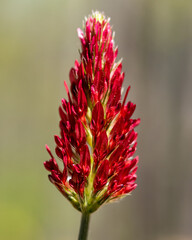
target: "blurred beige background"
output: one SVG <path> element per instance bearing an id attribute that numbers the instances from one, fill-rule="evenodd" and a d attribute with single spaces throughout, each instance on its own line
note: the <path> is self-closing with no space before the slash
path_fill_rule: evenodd
<path id="1" fill-rule="evenodd" d="M 119 58 L 123 57 L 123 69 L 126 74 L 124 86 L 132 85 L 129 99 L 137 104 L 135 117 L 141 117 L 141 124 L 138 128 L 139 136 L 138 153 L 140 157 L 138 176 L 138 187 L 133 193 L 131 197 L 127 197 L 118 203 L 106 205 L 92 215 L 90 227 L 89 239 L 124 240 L 188 240 L 192 238 L 192 132 L 192 0 L 120 0 L 116 1 L 70 0 L 0 0 L 0 7 L 0 240 L 70 240 L 77 239 L 80 221 L 80 215 L 47 180 L 47 172 L 43 167 L 43 161 L 48 159 L 48 155 L 45 150 L 45 143 L 54 149 L 54 142 L 53 135 L 59 133 L 58 123 L 59 119 L 58 108 L 61 98 L 66 97 L 63 81 L 68 81 L 68 73 L 76 58 L 79 59 L 78 50 L 80 46 L 76 31 L 77 27 L 82 27 L 82 21 L 84 17 L 91 13 L 92 9 L 103 11 L 111 18 L 111 23 L 116 33 L 115 41 L 119 48 Z"/>

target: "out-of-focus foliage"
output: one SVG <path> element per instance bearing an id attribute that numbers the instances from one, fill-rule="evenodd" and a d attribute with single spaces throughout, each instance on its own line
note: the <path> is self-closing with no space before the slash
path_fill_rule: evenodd
<path id="1" fill-rule="evenodd" d="M 0 0 L 0 7 L 0 239 L 7 240 L 17 239 L 21 240 L 28 239 L 44 240 L 61 239 L 71 240 L 77 238 L 80 221 L 80 215 L 56 190 L 47 180 L 47 174 L 43 167 L 43 161 L 47 160 L 47 154 L 44 147 L 47 142 L 54 150 L 54 140 L 52 136 L 58 131 L 58 108 L 61 98 L 66 96 L 63 84 L 64 79 L 68 81 L 68 72 L 78 55 L 78 49 L 80 45 L 75 29 L 82 26 L 82 19 L 93 10 L 104 11 L 111 19 L 111 23 L 116 33 L 115 41 L 119 48 L 119 57 L 123 57 L 123 69 L 126 74 L 124 86 L 131 85 L 130 99 L 134 101 L 137 105 L 136 117 L 141 116 L 141 124 L 138 129 L 139 135 L 138 151 L 140 156 L 140 161 L 138 175 L 138 188 L 132 195 L 116 204 L 106 206 L 92 216 L 90 228 L 90 239 L 118 239 L 125 240 L 129 239 L 146 240 L 188 240 L 192 238 L 191 224 L 192 220 L 192 193 L 191 189 L 192 175 L 191 147 L 192 139 L 192 112 L 191 108 L 192 70 L 192 2 L 185 0 L 156 0 L 121 0 L 117 1 L 59 0 L 54 1 L 48 0 L 35 1 L 29 0 Z"/>

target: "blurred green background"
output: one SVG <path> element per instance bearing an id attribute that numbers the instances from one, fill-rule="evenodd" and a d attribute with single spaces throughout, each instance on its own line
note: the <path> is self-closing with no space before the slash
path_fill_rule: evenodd
<path id="1" fill-rule="evenodd" d="M 192 141 L 192 0 L 120 0 L 116 1 L 70 0 L 0 0 L 0 7 L 0 239 L 5 240 L 70 240 L 77 239 L 81 215 L 70 205 L 47 179 L 48 172 L 44 170 L 43 162 L 49 158 L 45 150 L 45 142 L 54 150 L 54 142 L 53 135 L 59 133 L 58 123 L 59 119 L 58 108 L 61 98 L 66 96 L 63 81 L 68 81 L 68 74 L 76 58 L 79 59 L 78 50 L 80 46 L 76 31 L 77 27 L 82 27 L 82 19 L 94 10 L 104 11 L 111 19 L 111 23 L 116 34 L 115 41 L 119 48 L 119 58 L 123 57 L 123 69 L 126 75 L 124 86 L 131 84 L 132 88 L 129 97 L 137 106 L 135 117 L 141 117 L 141 124 L 138 128 L 139 136 L 138 152 L 140 159 L 138 174 L 138 187 L 133 193 L 131 197 L 127 197 L 115 204 L 106 205 L 92 215 L 89 235 L 89 239 L 124 240 L 187 240 L 192 239 L 192 159 L 191 155 Z"/>

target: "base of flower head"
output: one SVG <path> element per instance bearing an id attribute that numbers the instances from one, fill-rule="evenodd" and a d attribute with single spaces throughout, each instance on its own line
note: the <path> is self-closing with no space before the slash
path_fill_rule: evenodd
<path id="1" fill-rule="evenodd" d="M 46 169 L 50 171 L 49 179 L 56 187 L 60 191 L 64 197 L 68 199 L 75 208 L 79 211 L 85 213 L 92 213 L 105 203 L 111 202 L 118 199 L 122 198 L 136 188 L 136 184 L 135 183 L 136 177 L 135 173 L 137 169 L 136 165 L 138 161 L 138 157 L 132 160 L 127 160 L 126 165 L 123 169 L 119 169 L 119 172 L 115 171 L 111 173 L 110 164 L 109 160 L 103 160 L 101 164 L 97 168 L 92 157 L 91 158 L 91 170 L 85 180 L 82 175 L 81 180 L 79 174 L 82 170 L 79 165 L 75 165 L 76 167 L 70 178 L 64 175 L 69 174 L 67 168 L 67 164 L 62 171 L 60 170 L 48 147 L 46 147 L 52 158 L 48 161 L 44 163 Z"/>

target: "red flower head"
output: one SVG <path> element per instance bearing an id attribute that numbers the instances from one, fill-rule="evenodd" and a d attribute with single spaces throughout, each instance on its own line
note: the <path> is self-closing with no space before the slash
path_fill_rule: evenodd
<path id="1" fill-rule="evenodd" d="M 82 48 L 80 55 L 80 63 L 76 59 L 74 68 L 71 69 L 69 75 L 71 85 L 69 90 L 66 83 L 64 83 L 68 96 L 68 100 L 62 99 L 62 105 L 59 109 L 60 119 L 60 136 L 55 136 L 56 147 L 55 150 L 57 157 L 63 162 L 63 169 L 60 169 L 48 146 L 46 147 L 50 157 L 49 161 L 44 162 L 45 168 L 50 172 L 49 179 L 68 200 L 72 203 L 74 207 L 81 211 L 93 212 L 102 204 L 121 197 L 129 193 L 136 188 L 136 174 L 138 157 L 133 157 L 136 150 L 137 142 L 137 134 L 134 129 L 139 123 L 141 119 L 131 119 L 132 115 L 135 109 L 136 105 L 130 102 L 126 103 L 126 100 L 130 87 L 126 91 L 124 99 L 121 99 L 121 91 L 124 75 L 121 62 L 115 62 L 117 56 L 118 50 L 114 45 L 113 35 L 109 21 L 100 12 L 95 12 L 85 20 L 84 32 L 80 29 L 77 30 L 81 42 Z"/>

